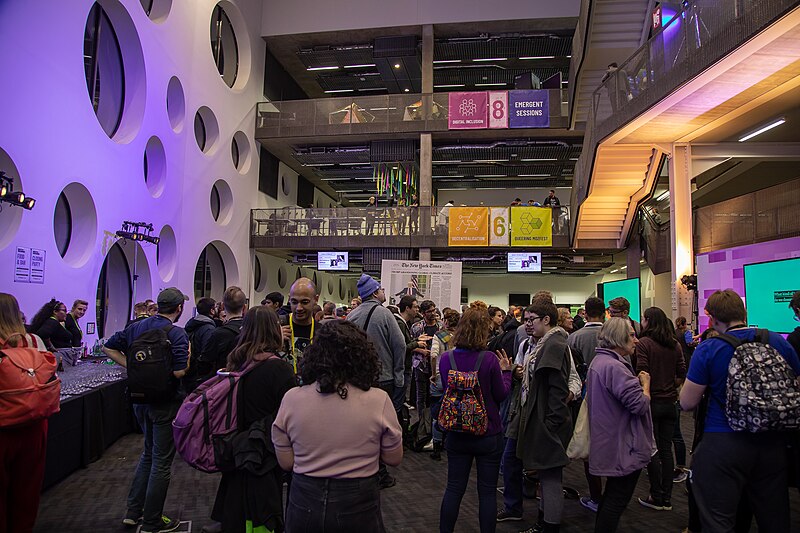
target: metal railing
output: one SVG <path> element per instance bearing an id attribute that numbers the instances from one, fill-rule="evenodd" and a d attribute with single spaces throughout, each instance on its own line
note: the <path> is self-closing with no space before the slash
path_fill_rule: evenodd
<path id="1" fill-rule="evenodd" d="M 317 248 L 321 246 L 338 248 L 379 247 L 448 247 L 448 217 L 442 213 L 442 207 L 362 207 L 312 208 L 288 207 L 273 209 L 255 209 L 251 211 L 251 246 L 255 248 Z M 553 209 L 553 247 L 569 247 L 569 205 Z"/>
<path id="2" fill-rule="evenodd" d="M 685 3 L 685 7 L 667 22 L 645 43 L 612 73 L 607 76 L 593 93 L 582 153 L 576 165 L 571 204 L 578 210 L 588 195 L 590 180 L 598 143 L 625 124 L 641 114 L 765 29 L 777 19 L 799 5 L 796 0 L 700 0 Z M 577 215 L 573 219 L 573 231 Z"/>
<path id="3" fill-rule="evenodd" d="M 256 138 L 296 137 L 355 134 L 385 134 L 409 132 L 418 133 L 448 130 L 448 93 L 418 94 L 356 96 L 269 102 L 262 102 L 257 105 Z M 567 127 L 567 90 L 549 89 L 550 128 Z"/>

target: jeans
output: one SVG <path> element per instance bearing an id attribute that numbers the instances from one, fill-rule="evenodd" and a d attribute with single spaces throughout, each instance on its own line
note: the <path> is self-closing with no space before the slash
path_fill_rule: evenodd
<path id="1" fill-rule="evenodd" d="M 604 492 L 598 507 L 595 526 L 595 533 L 616 533 L 621 516 L 631 499 L 633 495 L 641 470 L 638 470 L 625 476 L 607 478 Z"/>
<path id="2" fill-rule="evenodd" d="M 523 511 L 523 468 L 522 461 L 516 456 L 517 443 L 517 439 L 511 438 L 506 438 L 502 461 L 503 467 L 503 478 L 504 482 L 503 497 L 505 511 L 515 515 L 522 515 Z"/>
<path id="3" fill-rule="evenodd" d="M 366 533 L 381 533 L 385 531 L 380 508 L 380 495 L 377 476 L 350 479 L 316 478 L 294 473 L 288 497 L 285 533 L 319 533 L 350 533 L 355 531 Z"/>
<path id="4" fill-rule="evenodd" d="M 161 518 L 170 480 L 172 462 L 176 451 L 173 438 L 172 422 L 181 403 L 176 401 L 150 405 L 134 404 L 133 408 L 135 415 L 144 434 L 144 448 L 134 475 L 129 492 L 127 503 L 128 510 L 144 514 L 142 529 L 158 529 L 162 524 Z"/>
<path id="5" fill-rule="evenodd" d="M 728 532 L 735 530 L 737 519 L 737 509 L 742 498 L 748 498 L 760 532 L 788 533 L 790 529 L 789 503 L 787 486 L 787 461 L 785 444 L 780 435 L 767 433 L 705 433 L 694 454 L 692 466 L 691 487 L 696 500 L 704 533 Z"/>
<path id="6" fill-rule="evenodd" d="M 409 415 L 408 410 L 405 406 L 406 398 L 411 381 L 411 371 L 406 371 L 404 374 L 404 387 L 393 387 L 394 390 L 391 396 L 392 403 L 395 409 L 398 414 L 398 418 L 404 437 L 407 436 L 410 416 Z"/>
<path id="7" fill-rule="evenodd" d="M 501 434 L 480 437 L 461 433 L 449 432 L 445 444 L 448 455 L 448 474 L 447 483 L 440 510 L 440 533 L 453 533 L 458 516 L 460 504 L 467 487 L 473 460 L 476 462 L 480 533 L 493 533 L 496 529 L 496 517 L 497 511 L 496 492 L 500 461 L 503 451 L 503 438 Z"/>
<path id="8" fill-rule="evenodd" d="M 676 466 L 687 467 L 686 456 L 686 447 L 682 432 L 680 423 L 681 413 L 680 404 L 676 403 L 675 407 L 676 411 L 676 416 L 675 427 L 672 438 L 672 443 L 674 447 Z"/>
<path id="9" fill-rule="evenodd" d="M 442 443 L 443 439 L 443 432 L 439 429 L 438 422 L 438 417 L 441 406 L 443 396 L 431 396 L 431 418 L 432 422 L 431 426 L 432 434 L 432 440 L 435 442 Z"/>
<path id="10" fill-rule="evenodd" d="M 44 419 L 18 427 L 4 428 L 0 430 L 0 533 L 31 533 L 36 520 L 44 475 L 48 425 L 48 420 Z"/>
<path id="11" fill-rule="evenodd" d="M 671 497 L 673 481 L 674 461 L 672 453 L 672 438 L 674 433 L 676 410 L 673 402 L 660 402 L 656 401 L 651 403 L 651 410 L 654 435 L 657 446 L 657 452 L 652 458 L 647 468 L 650 484 L 650 493 L 656 505 L 665 505 L 671 503 Z"/>
<path id="12" fill-rule="evenodd" d="M 416 384 L 416 392 L 415 405 L 419 419 L 416 435 L 414 435 L 414 444 L 427 442 L 431 437 L 432 433 L 431 424 L 430 397 L 430 381 L 431 373 L 422 371 L 415 367 L 414 372 L 414 377 Z"/>

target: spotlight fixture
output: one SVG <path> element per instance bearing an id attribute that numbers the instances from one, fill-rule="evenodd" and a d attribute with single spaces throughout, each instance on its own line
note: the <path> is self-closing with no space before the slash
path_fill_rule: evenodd
<path id="1" fill-rule="evenodd" d="M 14 182 L 13 178 L 9 177 L 2 171 L 0 171 L 0 203 L 3 202 L 29 210 L 33 209 L 36 201 L 35 199 L 27 196 L 21 191 L 14 191 Z"/>
<path id="2" fill-rule="evenodd" d="M 697 291 L 697 275 L 685 275 L 680 278 L 681 283 L 687 290 L 692 291 Z"/>
<path id="3" fill-rule="evenodd" d="M 116 236 L 128 240 L 143 242 L 147 242 L 158 245 L 161 238 L 150 235 L 154 228 L 152 224 L 141 222 L 124 221 L 122 225 L 122 229 L 116 232 Z"/>

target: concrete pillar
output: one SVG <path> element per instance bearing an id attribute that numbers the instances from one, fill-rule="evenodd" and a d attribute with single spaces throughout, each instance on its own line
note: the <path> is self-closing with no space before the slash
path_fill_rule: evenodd
<path id="1" fill-rule="evenodd" d="M 680 282 L 681 276 L 694 274 L 694 262 L 691 187 L 692 172 L 691 145 L 682 143 L 672 145 L 672 154 L 669 160 L 670 225 L 671 245 L 672 318 L 683 316 L 692 321 L 693 296 Z"/>
<path id="2" fill-rule="evenodd" d="M 420 171 L 419 198 L 421 206 L 432 206 L 432 194 L 432 139 L 430 133 L 424 133 L 420 135 Z"/>
<path id="3" fill-rule="evenodd" d="M 423 94 L 433 94 L 433 72 L 434 38 L 433 25 L 429 24 L 422 27 L 422 90 Z"/>
<path id="4" fill-rule="evenodd" d="M 419 261 L 431 261 L 431 249 L 429 248 L 420 248 L 419 251 Z"/>

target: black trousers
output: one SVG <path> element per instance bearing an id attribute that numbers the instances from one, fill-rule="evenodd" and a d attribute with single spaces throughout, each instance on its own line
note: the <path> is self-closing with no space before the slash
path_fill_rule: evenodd
<path id="1" fill-rule="evenodd" d="M 650 494 L 657 505 L 668 504 L 671 500 L 673 480 L 674 460 L 672 452 L 672 438 L 674 434 L 676 419 L 675 402 L 660 402 L 656 401 L 651 403 L 651 410 L 654 435 L 657 446 L 657 453 L 652 458 L 647 468 L 651 488 Z"/>
<path id="2" fill-rule="evenodd" d="M 608 477 L 605 484 L 605 490 L 599 504 L 596 518 L 595 533 L 616 533 L 621 516 L 631 499 L 635 490 L 641 470 L 638 470 L 625 476 L 617 477 Z"/>
<path id="3" fill-rule="evenodd" d="M 789 533 L 790 523 L 786 452 L 784 440 L 780 435 L 765 433 L 756 434 L 742 433 L 705 433 L 695 452 L 692 465 L 691 485 L 699 510 L 703 533 L 727 533 L 735 529 L 739 503 L 743 496 L 748 500 L 760 530 L 772 533 Z"/>

